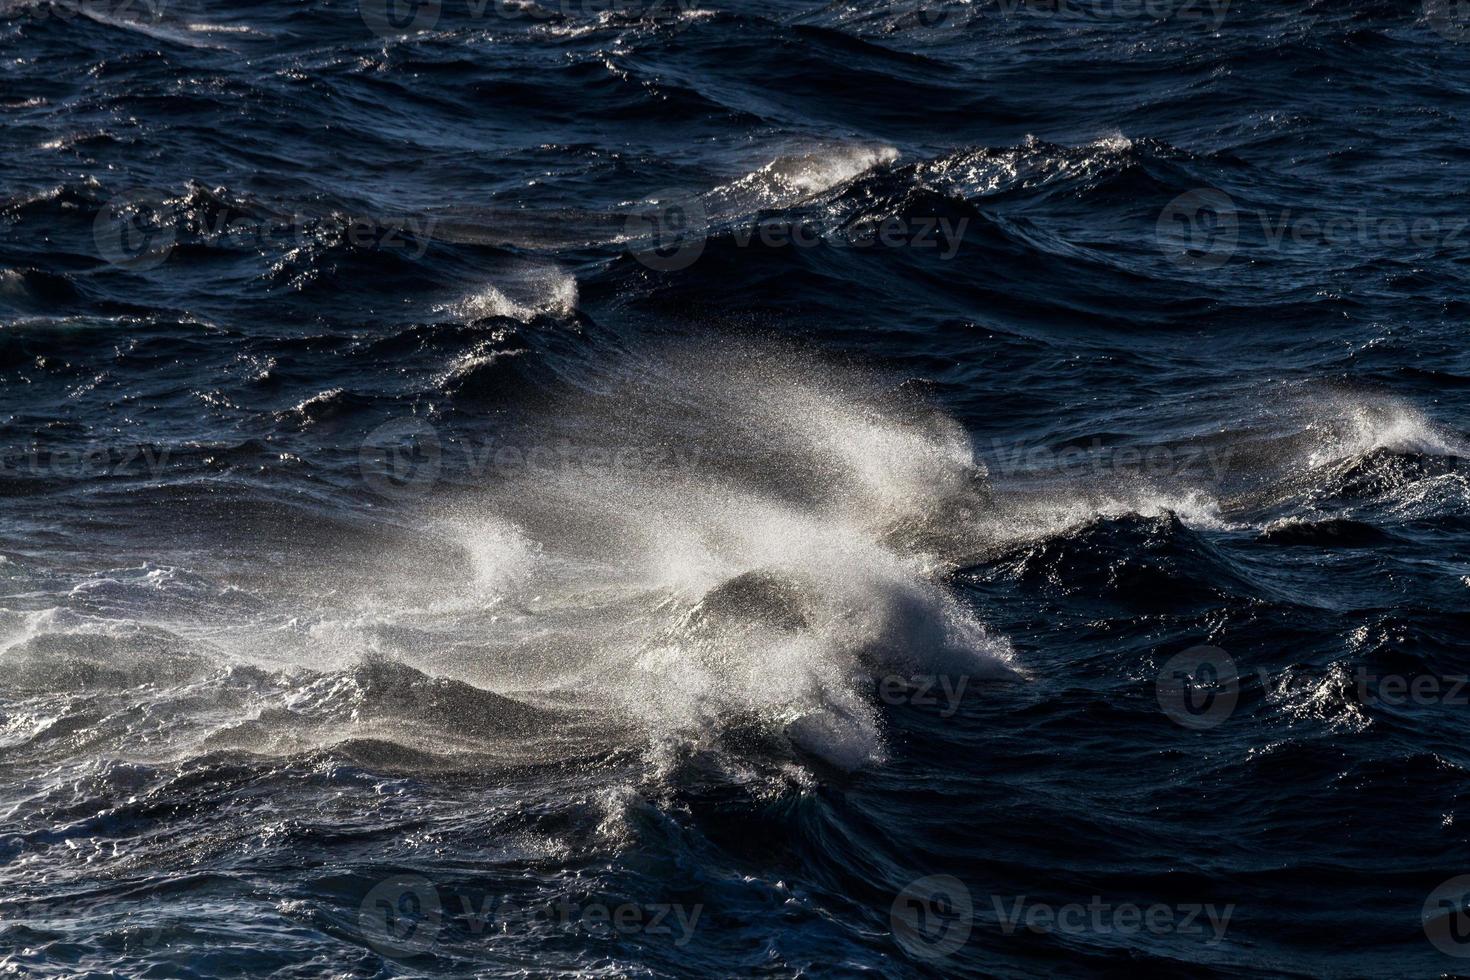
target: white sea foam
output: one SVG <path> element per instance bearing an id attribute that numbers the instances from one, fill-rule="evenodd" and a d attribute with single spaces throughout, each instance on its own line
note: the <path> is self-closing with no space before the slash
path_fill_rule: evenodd
<path id="1" fill-rule="evenodd" d="M 846 767 L 882 757 L 880 723 L 863 685 L 879 674 L 950 671 L 972 675 L 1011 675 L 1009 646 L 991 635 L 936 577 L 945 556 L 895 544 L 894 529 L 940 521 L 945 507 L 976 489 L 962 432 L 945 420 L 908 418 L 863 391 L 860 378 L 753 353 L 700 351 L 664 364 L 660 379 L 566 408 L 557 425 L 593 443 L 663 445 L 673 438 L 697 444 L 686 470 L 588 472 L 577 468 L 523 473 L 493 495 L 460 500 L 442 522 L 468 555 L 479 587 L 499 593 L 488 601 L 502 612 L 494 640 L 475 652 L 478 662 L 437 663 L 437 669 L 492 675 L 500 685 L 575 691 L 635 720 L 665 750 L 718 746 L 731 728 L 750 726 Z M 765 583 L 734 616 L 708 615 L 707 594 L 746 575 Z M 789 609 L 764 609 L 767 585 L 797 606 L 798 627 L 782 621 Z"/>
<path id="2" fill-rule="evenodd" d="M 1310 451 L 1307 462 L 1312 466 L 1322 466 L 1378 449 L 1386 449 L 1397 452 L 1420 452 L 1435 455 L 1469 455 L 1464 439 L 1433 423 L 1418 409 L 1403 401 L 1383 395 L 1336 393 L 1317 397 L 1304 409 L 1310 419 L 1305 428 L 1316 437 L 1316 444 Z"/>
<path id="3" fill-rule="evenodd" d="M 883 716 L 871 693 L 875 677 L 926 675 L 1015 678 L 1019 669 L 1007 640 L 992 634 L 952 589 L 947 573 L 961 563 L 1074 529 L 1102 517 L 1172 514 L 1199 530 L 1232 526 L 1209 488 L 1078 479 L 1026 488 L 989 487 L 957 422 L 888 394 L 889 386 L 780 347 L 728 343 L 634 357 L 581 397 L 525 421 L 527 433 L 572 447 L 551 465 L 498 474 L 485 488 L 425 503 L 411 516 L 419 530 L 410 545 L 286 568 L 249 597 L 168 565 L 117 569 L 43 588 L 65 604 L 0 619 L 0 660 L 10 681 L 34 692 L 147 684 L 176 689 L 179 706 L 203 699 L 209 713 L 180 723 L 179 740 L 198 746 L 224 725 L 223 743 L 260 751 L 299 751 L 325 740 L 372 738 L 435 751 L 502 751 L 505 701 L 478 698 L 466 684 L 525 702 L 574 706 L 612 741 L 636 735 L 657 770 L 703 752 L 737 767 L 751 764 L 750 749 L 784 745 L 842 768 L 856 768 L 884 757 Z M 1291 458 L 1270 465 L 1300 468 L 1380 448 L 1455 451 L 1457 439 L 1401 403 L 1337 395 L 1296 401 L 1284 418 Z M 259 682 L 236 677 L 218 704 L 197 687 L 230 660 L 267 667 Z M 480 713 L 469 728 L 446 735 L 444 712 L 416 725 L 413 713 L 447 704 Z M 30 721 L 2 736 L 25 740 Z M 39 702 L 26 709 L 40 717 L 52 709 Z M 624 446 L 644 451 L 619 463 Z M 375 662 L 416 668 L 366 669 Z M 31 573 L 7 563 L 11 578 Z"/>
<path id="4" fill-rule="evenodd" d="M 705 197 L 704 206 L 712 217 L 728 219 L 754 213 L 760 209 L 790 207 L 849 181 L 877 167 L 895 161 L 899 155 L 895 147 L 880 144 L 823 143 L 787 149 L 767 162 L 739 178 L 715 188 Z"/>
<path id="5" fill-rule="evenodd" d="M 801 758 L 851 769 L 884 757 L 883 724 L 872 681 L 890 675 L 1016 676 L 1008 642 L 991 634 L 947 584 L 953 531 L 963 535 L 984 491 L 955 422 L 893 400 L 867 378 L 791 354 L 729 345 L 648 356 L 614 368 L 595 393 L 540 416 L 532 428 L 543 438 L 571 440 L 570 464 L 506 474 L 481 490 L 420 507 L 417 537 L 404 546 L 312 560 L 302 554 L 247 596 L 167 565 L 113 570 L 74 582 L 61 607 L 0 623 L 0 664 L 29 691 L 96 689 L 124 698 L 131 684 L 155 684 L 175 732 L 148 753 L 228 746 L 259 752 L 297 752 L 357 738 L 431 752 L 552 753 L 567 729 L 515 735 L 516 706 L 484 691 L 531 703 L 572 706 L 606 743 L 636 738 L 656 772 L 701 753 L 736 768 Z M 640 446 L 659 465 L 589 466 L 579 453 Z M 233 662 L 265 669 L 218 680 Z"/>
<path id="6" fill-rule="evenodd" d="M 494 283 L 489 283 L 457 302 L 439 307 L 440 312 L 447 312 L 462 320 L 471 321 L 495 317 L 505 317 L 526 323 L 542 315 L 569 316 L 576 310 L 578 299 L 577 281 L 574 276 L 555 266 L 543 265 L 529 265 L 504 271 Z"/>

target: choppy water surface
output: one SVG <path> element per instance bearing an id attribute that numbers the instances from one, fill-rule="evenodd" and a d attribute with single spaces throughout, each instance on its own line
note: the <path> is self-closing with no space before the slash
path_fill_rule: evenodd
<path id="1" fill-rule="evenodd" d="M 1464 972 L 1470 953 L 1470 752 L 1470 421 L 1465 289 L 1470 258 L 1470 16 L 1455 3 L 995 2 L 276 2 L 236 7 L 197 0 L 0 5 L 0 966 L 19 976 L 1424 976 Z"/>

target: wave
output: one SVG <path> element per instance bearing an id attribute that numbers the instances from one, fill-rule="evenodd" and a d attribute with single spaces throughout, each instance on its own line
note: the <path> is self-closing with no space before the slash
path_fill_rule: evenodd
<path id="1" fill-rule="evenodd" d="M 718 749 L 729 732 L 753 725 L 846 769 L 881 758 L 880 716 L 863 697 L 864 681 L 884 671 L 937 670 L 943 665 L 981 674 L 1009 674 L 1010 650 L 958 603 L 941 582 L 946 555 L 912 548 L 966 529 L 948 526 L 956 501 L 978 502 L 977 473 L 952 422 L 907 416 L 834 366 L 794 365 L 768 351 L 726 344 L 717 350 L 677 351 L 623 370 L 657 375 L 613 384 L 608 391 L 562 407 L 548 428 L 534 433 L 547 462 L 508 474 L 493 496 L 460 498 L 441 517 L 474 555 L 479 580 L 525 614 L 505 622 L 495 661 L 504 669 L 533 662 L 551 689 L 590 690 L 642 724 L 655 744 L 676 755 L 691 748 Z"/>
<path id="2" fill-rule="evenodd" d="M 345 736 L 400 743 L 416 751 L 449 752 L 447 731 L 465 751 L 478 751 L 511 720 L 524 735 L 526 703 L 561 703 L 595 715 L 607 739 L 640 732 L 656 772 L 672 771 L 691 758 L 788 760 L 853 769 L 884 757 L 882 711 L 871 695 L 875 678 L 944 672 L 989 678 L 1016 676 L 1009 644 L 986 629 L 945 582 L 983 514 L 988 488 L 958 424 L 873 377 L 782 347 L 727 342 L 650 353 L 607 367 L 601 381 L 508 429 L 522 463 L 487 474 L 490 492 L 464 488 L 424 507 L 417 518 L 429 540 L 412 554 L 389 551 L 376 569 L 358 569 L 367 589 L 311 603 L 298 577 L 322 574 L 309 568 L 283 569 L 235 626 L 222 626 L 222 602 L 239 602 L 204 582 L 158 569 L 107 577 L 73 591 L 85 621 L 66 629 L 34 629 L 0 649 L 0 659 L 30 690 L 195 685 L 223 665 L 253 664 L 289 679 L 288 708 L 272 696 L 249 717 L 219 725 L 208 746 L 292 753 Z M 291 411 L 316 421 L 346 396 L 332 389 Z M 410 718 L 440 734 L 438 748 L 406 726 Z M 329 672 L 300 674 L 306 663 Z"/>
<path id="3" fill-rule="evenodd" d="M 1306 459 L 1309 466 L 1324 466 L 1384 449 L 1394 453 L 1419 453 L 1442 456 L 1470 457 L 1470 445 L 1461 437 L 1430 421 L 1422 411 L 1404 401 L 1390 397 L 1333 393 L 1314 397 L 1312 410 L 1315 415 L 1307 429 L 1318 437 L 1318 444 Z"/>
<path id="4" fill-rule="evenodd" d="M 837 143 L 784 152 L 769 162 L 733 181 L 716 187 L 704 195 L 705 206 L 713 216 L 744 217 L 764 208 L 785 208 L 845 184 L 877 168 L 891 164 L 899 158 L 899 151 L 891 146 L 854 143 Z"/>
<path id="5" fill-rule="evenodd" d="M 506 269 L 497 280 L 457 302 L 439 309 L 465 322 L 496 318 L 510 318 L 527 324 L 541 315 L 568 317 L 575 312 L 578 301 L 577 279 L 558 267 L 534 264 Z"/>
<path id="6" fill-rule="evenodd" d="M 1095 601 L 1173 610 L 1272 597 L 1271 589 L 1216 544 L 1217 534 L 1256 524 L 1263 545 L 1360 547 L 1379 538 L 1363 519 L 1317 515 L 1326 497 L 1381 496 L 1459 472 L 1456 438 L 1407 405 L 1346 392 L 1292 394 L 1270 428 L 1259 423 L 1235 437 L 1268 490 L 1246 505 L 1207 484 L 987 472 L 963 428 L 900 384 L 775 342 L 704 338 L 696 345 L 672 344 L 625 354 L 556 396 L 508 409 L 498 445 L 483 448 L 482 487 L 463 483 L 405 513 L 415 545 L 357 549 L 350 575 L 304 564 L 282 568 L 249 595 L 173 569 L 147 566 L 99 575 L 71 586 L 66 607 L 10 620 L 0 632 L 0 658 L 15 693 L 198 689 L 221 671 L 264 670 L 274 693 L 253 695 L 229 714 L 184 725 L 187 745 L 269 754 L 311 751 L 347 738 L 426 754 L 448 765 L 458 753 L 493 760 L 513 733 L 527 743 L 519 758 L 544 757 L 567 709 L 608 744 L 642 749 L 656 778 L 671 778 L 685 766 L 814 765 L 853 770 L 886 758 L 885 713 L 872 695 L 875 680 L 935 674 L 1014 679 L 1023 673 L 1009 642 L 987 627 L 954 590 L 978 572 Z M 291 411 L 310 423 L 341 413 L 345 394 L 333 388 Z M 306 579 L 337 583 L 314 600 Z"/>

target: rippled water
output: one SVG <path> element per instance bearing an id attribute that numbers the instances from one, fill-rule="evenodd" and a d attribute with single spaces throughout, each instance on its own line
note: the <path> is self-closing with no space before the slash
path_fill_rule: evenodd
<path id="1" fill-rule="evenodd" d="M 0 4 L 0 966 L 20 976 L 1422 976 L 1463 972 L 1470 953 L 1466 819 L 1470 689 L 1470 355 L 1465 354 L 1470 18 L 1460 4 L 1375 3 L 647 0 L 274 2 L 238 8 L 195 0 Z"/>

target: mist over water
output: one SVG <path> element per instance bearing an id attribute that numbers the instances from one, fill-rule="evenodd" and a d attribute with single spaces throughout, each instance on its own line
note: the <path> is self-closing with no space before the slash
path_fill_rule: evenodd
<path id="1" fill-rule="evenodd" d="M 653 376 L 624 382 L 559 412 L 537 436 L 578 440 L 574 458 L 586 447 L 623 447 L 604 466 L 524 467 L 486 494 L 470 489 L 448 509 L 451 531 L 472 556 L 477 586 L 495 593 L 497 603 L 529 611 L 525 621 L 502 632 L 496 659 L 515 672 L 535 662 L 536 672 L 513 679 L 524 687 L 555 680 L 558 688 L 597 696 L 648 726 L 652 739 L 719 743 L 729 725 L 756 725 L 846 769 L 881 757 L 880 721 L 863 688 L 888 672 L 1008 673 L 1009 649 L 950 593 L 943 578 L 959 544 L 950 519 L 956 512 L 979 513 L 987 489 L 959 426 L 922 405 L 905 410 L 869 381 L 830 367 L 777 360 L 779 351 L 690 349 L 663 354 Z"/>
<path id="2" fill-rule="evenodd" d="M 796 4 L 263 4 L 182 3 L 0 4 L 0 946 L 0 968 L 22 976 L 1053 976 L 1451 976 L 1466 955 L 1470 466 L 1463 198 L 1466 36 L 1454 5 Z"/>
<path id="3" fill-rule="evenodd" d="M 236 714 L 198 719 L 185 739 L 163 738 L 185 754 L 230 743 L 264 752 L 297 752 L 367 737 L 355 724 L 322 728 L 296 703 L 382 670 L 413 679 L 407 688 L 380 692 L 410 746 L 452 756 L 456 746 L 413 736 L 421 691 L 442 680 L 469 698 L 467 686 L 576 711 L 589 726 L 605 718 L 609 740 L 659 754 L 741 752 L 726 742 L 758 736 L 847 770 L 881 759 L 884 739 L 872 685 L 883 676 L 952 671 L 969 675 L 1014 676 L 1005 639 L 993 638 L 945 582 L 973 533 L 955 527 L 955 514 L 980 515 L 989 490 L 958 424 L 925 405 L 897 398 L 872 378 L 779 348 L 728 344 L 725 351 L 685 345 L 610 371 L 607 388 L 537 410 L 516 430 L 537 446 L 484 447 L 479 482 L 404 509 L 409 545 L 383 548 L 348 575 L 312 560 L 285 562 L 249 593 L 165 567 L 114 570 L 76 584 L 67 596 L 82 608 L 47 608 L 16 618 L 4 657 L 26 672 L 25 689 L 75 682 L 85 688 L 194 681 L 219 670 L 266 669 L 286 686 L 285 701 L 242 723 Z M 500 736 L 494 698 L 476 709 Z"/>

